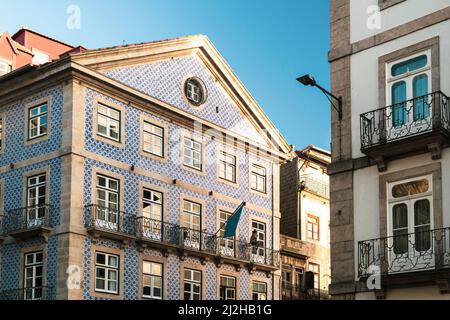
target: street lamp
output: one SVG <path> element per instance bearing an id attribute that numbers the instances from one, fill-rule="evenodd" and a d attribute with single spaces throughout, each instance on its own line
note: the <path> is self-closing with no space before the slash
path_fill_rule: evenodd
<path id="1" fill-rule="evenodd" d="M 316 87 L 322 91 L 326 96 L 332 105 L 334 109 L 338 112 L 339 117 L 339 121 L 342 121 L 343 115 L 343 99 L 342 97 L 338 97 L 334 95 L 330 92 L 318 84 L 317 83 L 315 79 L 310 75 L 308 74 L 296 79 L 305 86 L 311 86 Z M 337 101 L 338 105 L 336 106 L 330 98 L 330 97 Z"/>

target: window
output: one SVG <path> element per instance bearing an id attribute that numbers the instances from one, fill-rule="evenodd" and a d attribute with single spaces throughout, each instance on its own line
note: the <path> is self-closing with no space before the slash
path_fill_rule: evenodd
<path id="1" fill-rule="evenodd" d="M 431 52 L 427 52 L 403 60 L 392 63 L 388 65 L 389 72 L 388 81 L 388 105 L 392 105 L 391 125 L 395 128 L 400 127 L 408 123 L 424 120 L 430 117 L 431 111 L 428 94 L 430 93 L 431 83 Z"/>
<path id="2" fill-rule="evenodd" d="M 202 272 L 200 271 L 189 269 L 185 269 L 184 272 L 184 300 L 199 300 L 201 299 L 202 289 Z"/>
<path id="3" fill-rule="evenodd" d="M 115 294 L 119 293 L 118 285 L 119 269 L 119 256 L 110 254 L 96 252 L 95 271 L 95 291 L 99 292 Z"/>
<path id="4" fill-rule="evenodd" d="M 265 258 L 266 238 L 266 224 L 258 221 L 252 220 L 252 228 L 253 232 L 256 236 L 256 243 L 252 245 L 252 257 L 254 261 L 260 263 L 264 263 Z"/>
<path id="5" fill-rule="evenodd" d="M 235 241 L 234 237 L 230 238 L 224 238 L 225 232 L 225 227 L 226 223 L 228 220 L 232 215 L 232 213 L 226 212 L 222 210 L 220 210 L 219 214 L 220 214 L 219 218 L 220 230 L 220 253 L 223 255 L 230 256 L 234 256 L 234 251 Z"/>
<path id="6" fill-rule="evenodd" d="M 307 237 L 309 240 L 318 241 L 320 240 L 319 231 L 319 218 L 311 215 L 308 215 L 307 220 Z"/>
<path id="7" fill-rule="evenodd" d="M 143 129 L 143 149 L 144 151 L 162 158 L 164 158 L 164 152 L 165 154 L 164 145 L 164 128 L 154 125 L 144 120 L 143 124 L 144 128 Z"/>
<path id="8" fill-rule="evenodd" d="M 206 96 L 205 87 L 200 79 L 196 78 L 191 78 L 185 81 L 185 95 L 189 102 L 194 105 L 196 106 L 200 106 L 202 104 L 206 101 Z"/>
<path id="9" fill-rule="evenodd" d="M 119 210 L 119 194 L 120 184 L 119 180 L 115 179 L 105 176 L 101 175 L 97 175 L 96 195 L 97 197 L 97 207 L 95 221 L 97 226 L 109 229 L 117 229 L 119 217 L 118 218 Z"/>
<path id="10" fill-rule="evenodd" d="M 222 276 L 220 278 L 220 300 L 236 300 L 236 277 Z"/>
<path id="11" fill-rule="evenodd" d="M 252 287 L 252 299 L 255 300 L 267 300 L 267 284 L 262 282 L 254 281 L 253 280 Z"/>
<path id="12" fill-rule="evenodd" d="M 220 150 L 219 155 L 219 178 L 233 183 L 236 183 L 236 156 L 234 156 Z"/>
<path id="13" fill-rule="evenodd" d="M 184 165 L 199 171 L 202 171 L 202 144 L 198 142 L 191 139 L 185 138 L 184 141 L 184 155 L 183 153 L 184 159 Z"/>
<path id="14" fill-rule="evenodd" d="M 119 142 L 121 141 L 121 125 L 120 120 L 121 122 L 121 112 L 117 110 L 100 103 L 97 103 L 97 118 L 98 116 L 97 125 L 97 134 L 101 136 L 114 141 Z"/>
<path id="15" fill-rule="evenodd" d="M 143 228 L 143 237 L 150 238 L 156 240 L 161 240 L 161 231 L 163 216 L 162 218 L 163 208 L 163 194 L 159 192 L 145 188 L 143 188 L 142 201 L 142 206 L 143 210 L 142 214 L 143 220 L 142 226 Z"/>
<path id="16" fill-rule="evenodd" d="M 184 236 L 184 245 L 193 248 L 199 249 L 200 244 L 201 230 L 201 213 L 202 207 L 200 204 L 186 200 L 183 201 L 182 224 Z"/>
<path id="17" fill-rule="evenodd" d="M 320 287 L 320 266 L 318 265 L 319 264 L 309 263 L 309 271 L 314 273 L 314 287 L 315 289 L 319 289 Z"/>
<path id="18" fill-rule="evenodd" d="M 43 104 L 35 107 L 30 108 L 28 112 L 28 140 L 31 140 L 46 135 L 48 131 L 48 103 Z"/>
<path id="19" fill-rule="evenodd" d="M 163 264 L 145 261 L 143 263 L 143 297 L 148 299 L 163 300 Z"/>
<path id="20" fill-rule="evenodd" d="M 0 61 L 0 76 L 2 76 L 12 71 L 12 65 L 6 62 L 2 61 Z"/>
<path id="21" fill-rule="evenodd" d="M 389 245 L 393 247 L 392 261 L 395 268 L 407 268 L 400 261 L 411 259 L 414 261 L 413 257 L 418 257 L 425 254 L 431 247 L 431 235 L 433 216 L 432 206 L 431 204 L 433 195 L 432 184 L 432 176 L 411 179 L 404 181 L 389 184 L 389 206 L 391 213 L 391 217 L 387 224 L 390 226 L 389 235 L 391 236 Z"/>
<path id="22" fill-rule="evenodd" d="M 24 254 L 24 300 L 39 300 L 43 299 L 43 251 L 37 252 Z"/>
<path id="23" fill-rule="evenodd" d="M 3 150 L 4 146 L 4 131 L 3 118 L 0 118 L 0 153 Z"/>
<path id="24" fill-rule="evenodd" d="M 27 228 L 31 228 L 41 226 L 44 224 L 46 213 L 46 188 L 47 190 L 46 174 L 39 174 L 41 175 L 32 176 L 27 179 L 27 209 L 26 222 Z"/>
<path id="25" fill-rule="evenodd" d="M 250 182 L 250 186 L 252 190 L 257 191 L 262 193 L 266 193 L 266 170 L 264 167 L 254 164 L 251 165 Z"/>

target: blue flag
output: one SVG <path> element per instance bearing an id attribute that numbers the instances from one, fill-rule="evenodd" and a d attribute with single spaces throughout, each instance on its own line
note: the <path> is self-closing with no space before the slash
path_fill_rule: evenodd
<path id="1" fill-rule="evenodd" d="M 225 230 L 224 238 L 236 237 L 236 231 L 243 209 L 245 206 L 245 202 L 238 207 L 238 208 L 232 216 L 228 219 L 226 223 Z"/>

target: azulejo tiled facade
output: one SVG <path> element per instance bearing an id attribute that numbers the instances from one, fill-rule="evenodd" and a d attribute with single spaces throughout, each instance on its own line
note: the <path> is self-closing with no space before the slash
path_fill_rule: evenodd
<path id="1" fill-rule="evenodd" d="M 13 94 L 3 95 L 0 90 L 0 112 L 3 116 L 2 153 L 0 157 L 0 174 L 3 220 L 3 242 L 1 246 L 0 292 L 3 299 L 143 299 L 148 298 L 181 299 L 185 298 L 216 299 L 225 296 L 241 299 L 263 298 L 278 299 L 280 289 L 279 253 L 279 163 L 289 158 L 290 149 L 246 91 L 228 72 L 218 54 L 205 37 L 189 38 L 166 41 L 163 59 L 156 54 L 152 43 L 139 47 L 122 47 L 118 56 L 107 49 L 89 51 L 69 57 L 83 68 L 71 64 L 65 67 L 73 73 L 51 78 L 34 79 L 32 71 L 28 78 L 31 86 L 48 88 L 26 91 L 20 88 Z M 164 128 L 162 140 L 164 157 L 148 157 L 143 152 L 143 118 Z M 227 240 L 233 247 L 227 247 L 219 236 L 221 210 L 231 214 L 243 201 L 246 205 L 238 226 L 235 240 Z M 182 82 L 193 76 L 201 79 L 207 92 L 206 102 L 200 107 L 190 105 Z M 197 171 L 184 165 L 186 153 L 183 137 L 193 137 L 200 147 L 201 170 Z M 233 172 L 233 181 L 226 183 L 219 178 L 220 163 L 219 158 L 221 150 L 230 150 L 235 160 L 228 168 Z M 143 187 L 159 194 L 151 212 L 143 211 Z M 36 122 L 45 133 L 35 144 L 27 138 Z M 36 104 L 45 105 L 46 118 L 30 111 Z M 185 46 L 184 53 L 168 59 L 175 45 Z M 236 285 L 227 288 L 220 280 L 221 275 L 233 278 Z M 209 129 L 234 138 L 225 142 L 210 133 Z M 140 62 L 128 58 L 127 50 L 138 50 Z M 200 205 L 199 213 L 186 210 L 186 203 Z M 254 292 L 254 283 L 265 284 L 263 292 Z M 99 113 L 99 104 L 109 109 Z M 147 263 L 153 263 L 153 269 L 147 269 Z M 185 271 L 196 275 L 190 279 Z M 202 123 L 202 129 L 198 130 L 197 123 Z"/>

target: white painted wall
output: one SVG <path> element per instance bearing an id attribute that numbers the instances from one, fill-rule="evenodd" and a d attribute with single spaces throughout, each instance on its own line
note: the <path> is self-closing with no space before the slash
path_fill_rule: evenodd
<path id="1" fill-rule="evenodd" d="M 357 262 L 358 252 L 358 242 L 371 239 L 379 238 L 379 174 L 376 166 L 370 167 L 355 171 L 354 176 L 354 192 L 355 254 L 355 269 L 357 272 L 358 260 Z M 442 181 L 443 203 L 443 221 L 444 227 L 450 227 L 450 148 L 443 149 L 441 162 L 442 164 Z M 429 153 L 420 155 L 390 162 L 386 174 L 398 171 L 434 163 Z M 358 278 L 356 273 L 356 280 Z"/>
<path id="2" fill-rule="evenodd" d="M 360 137 L 360 115 L 366 112 L 374 110 L 379 108 L 378 59 L 379 57 L 420 42 L 427 40 L 436 36 L 440 36 L 440 45 L 441 89 L 446 95 L 450 96 L 450 21 L 446 21 L 415 33 L 370 49 L 353 55 L 351 59 L 351 76 L 352 86 L 351 90 L 352 110 L 352 148 L 353 158 L 362 157 Z M 450 0 L 447 1 L 450 6 Z M 433 1 L 426 1 L 430 3 Z"/>
<path id="3" fill-rule="evenodd" d="M 450 0 L 410 0 L 400 3 L 385 10 L 381 10 L 381 28 L 372 30 L 368 28 L 367 21 L 370 16 L 367 11 L 370 6 L 378 5 L 379 1 L 377 0 L 351 0 L 350 4 L 351 22 L 351 41 L 356 42 L 406 23 L 414 20 L 418 18 L 432 13 L 450 5 Z"/>

